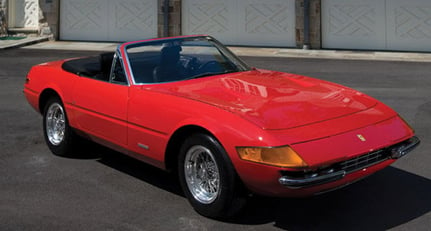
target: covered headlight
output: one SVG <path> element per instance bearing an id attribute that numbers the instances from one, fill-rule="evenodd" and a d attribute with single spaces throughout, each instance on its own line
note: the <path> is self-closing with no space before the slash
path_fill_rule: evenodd
<path id="1" fill-rule="evenodd" d="M 306 163 L 291 147 L 287 146 L 281 147 L 237 147 L 237 151 L 241 159 L 254 162 L 276 166 L 281 167 L 296 168 L 300 168 L 307 167 Z"/>
<path id="2" fill-rule="evenodd" d="M 404 122 L 407 127 L 413 131 L 414 134 L 415 130 L 412 128 L 414 127 L 410 127 L 412 126 L 400 115 L 397 116 Z"/>

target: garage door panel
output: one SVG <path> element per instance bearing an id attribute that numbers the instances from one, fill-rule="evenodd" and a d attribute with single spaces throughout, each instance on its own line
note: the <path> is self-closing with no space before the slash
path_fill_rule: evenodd
<path id="1" fill-rule="evenodd" d="M 363 1 L 349 0 L 322 0 L 322 47 L 327 48 L 366 49 L 391 50 L 420 51 L 431 51 L 431 1 L 427 0 L 367 0 Z"/>
<path id="2" fill-rule="evenodd" d="M 62 0 L 60 6 L 60 39 L 67 40 L 119 41 L 123 41 L 140 39 L 153 37 L 157 37 L 157 0 L 94 0 L 90 1 L 86 0 Z"/>
<path id="3" fill-rule="evenodd" d="M 296 45 L 295 38 L 295 1 L 272 0 L 270 1 L 248 0 L 238 2 L 239 13 L 238 11 L 239 20 L 238 31 L 238 39 L 242 44 L 251 45 L 257 44 L 262 45 L 271 45 L 294 46 Z"/>
<path id="4" fill-rule="evenodd" d="M 108 19 L 108 13 L 104 6 L 106 0 L 96 0 L 92 1 L 80 0 L 76 0 L 72 1 L 61 1 L 61 17 L 60 21 L 61 25 L 60 30 L 61 39 L 78 40 L 82 39 L 83 37 L 89 40 L 96 40 L 103 34 L 106 38 L 107 34 L 107 24 L 105 23 Z"/>
<path id="5" fill-rule="evenodd" d="M 384 0 L 365 0 L 361 1 L 353 0 L 322 0 L 322 45 L 326 48 L 350 48 L 354 47 L 357 49 L 382 49 L 385 47 L 386 33 L 380 29 L 385 26 L 385 16 L 380 13 L 385 10 L 385 5 Z"/>
<path id="6" fill-rule="evenodd" d="M 109 25 L 111 25 L 111 29 L 109 31 L 108 40 L 113 41 L 136 40 L 153 37 L 156 37 L 157 25 L 155 14 L 157 10 L 157 2 L 153 0 L 130 0 L 126 1 L 113 1 L 110 5 L 110 14 Z"/>
<path id="7" fill-rule="evenodd" d="M 226 42 L 232 42 L 232 39 L 235 29 L 232 23 L 236 19 L 231 11 L 234 7 L 231 0 L 188 0 L 183 2 L 182 12 L 183 18 L 182 22 L 183 26 L 183 34 L 210 34 Z"/>
<path id="8" fill-rule="evenodd" d="M 394 0 L 387 2 L 387 23 L 388 21 L 387 30 L 388 36 L 387 45 L 389 49 L 424 51 L 431 51 L 431 2 L 428 0 L 412 0 L 408 1 Z"/>
<path id="9" fill-rule="evenodd" d="M 269 0 L 265 1 L 251 0 L 182 0 L 182 26 L 183 34 L 209 34 L 214 36 L 226 44 L 235 45 L 291 46 L 295 46 L 295 0 Z"/>

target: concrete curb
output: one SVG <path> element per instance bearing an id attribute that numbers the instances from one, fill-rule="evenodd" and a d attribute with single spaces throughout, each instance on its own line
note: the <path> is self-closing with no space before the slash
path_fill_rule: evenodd
<path id="1" fill-rule="evenodd" d="M 392 61 L 415 62 L 431 62 L 431 53 L 396 52 L 370 51 L 360 51 L 338 50 L 304 50 L 300 49 L 278 48 L 258 48 L 236 47 L 229 47 L 236 55 L 242 56 L 274 57 L 295 58 L 303 58 L 326 59 L 360 60 Z"/>
<path id="2" fill-rule="evenodd" d="M 236 54 L 240 56 L 267 57 L 294 58 L 334 59 L 353 60 L 364 60 L 387 61 L 418 62 L 431 62 L 431 53 L 399 52 L 371 51 L 330 50 L 306 50 L 290 48 L 272 48 L 248 47 L 228 46 Z M 61 50 L 77 50 L 100 51 L 114 51 L 119 43 L 93 42 L 58 41 L 47 41 L 48 37 L 39 37 L 37 38 L 29 38 L 21 40 L 15 40 L 16 44 L 4 44 L 3 40 L 0 43 L 0 49 L 4 49 L 25 46 L 24 49 L 38 49 Z"/>
<path id="3" fill-rule="evenodd" d="M 50 40 L 48 36 L 43 36 L 41 37 L 28 37 L 23 39 L 17 40 L 0 40 L 0 50 L 8 49 L 26 46 L 29 45 L 46 41 Z"/>

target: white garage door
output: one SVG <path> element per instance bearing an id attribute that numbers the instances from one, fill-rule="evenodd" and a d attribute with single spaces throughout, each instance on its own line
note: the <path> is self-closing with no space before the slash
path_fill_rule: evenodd
<path id="1" fill-rule="evenodd" d="M 431 51 L 431 0 L 363 0 L 359 1 L 355 0 L 322 0 L 322 47 L 327 48 L 366 49 L 395 50 L 416 51 Z"/>
<path id="2" fill-rule="evenodd" d="M 80 40 L 103 41 L 123 41 L 143 39 L 157 36 L 157 0 L 62 0 L 60 3 L 60 39 L 65 40 Z"/>
<path id="3" fill-rule="evenodd" d="M 293 47 L 296 45 L 295 38 L 295 0 L 190 0 L 182 0 L 182 30 L 183 34 L 210 34 L 226 44 L 235 45 L 252 45 Z"/>

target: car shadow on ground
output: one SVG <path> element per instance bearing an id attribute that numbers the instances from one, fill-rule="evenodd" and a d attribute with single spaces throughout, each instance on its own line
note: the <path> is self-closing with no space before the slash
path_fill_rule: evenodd
<path id="1" fill-rule="evenodd" d="M 386 230 L 408 222 L 421 216 L 431 211 L 431 202 L 430 198 L 431 186 L 431 180 L 393 167 L 389 167 L 368 178 L 342 189 L 322 195 L 310 198 L 298 199 L 257 198 L 252 200 L 246 212 L 236 223 L 246 224 L 274 222 L 275 226 L 283 229 L 294 230 Z"/>
<path id="2" fill-rule="evenodd" d="M 243 214 L 233 220 L 227 222 L 245 225 L 256 225 L 274 223 L 275 227 L 292 230 L 386 230 L 408 222 L 421 216 L 431 211 L 431 200 L 429 199 L 431 190 L 431 180 L 402 170 L 394 167 L 389 167 L 361 181 L 342 189 L 310 198 L 296 198 L 288 199 L 253 196 Z M 80 155 L 89 154 L 100 163 L 169 192 L 184 197 L 175 174 L 171 174 L 122 154 L 98 145 L 92 144 L 89 149 Z"/>
<path id="3" fill-rule="evenodd" d="M 82 146 L 74 153 L 73 158 L 76 159 L 94 160 L 102 164 L 152 185 L 159 188 L 177 195 L 184 197 L 180 186 L 175 174 L 167 172 L 138 160 L 100 145 L 86 140 L 82 140 Z"/>

